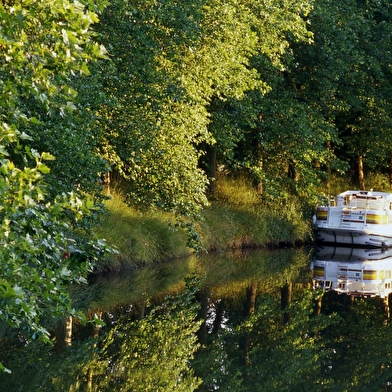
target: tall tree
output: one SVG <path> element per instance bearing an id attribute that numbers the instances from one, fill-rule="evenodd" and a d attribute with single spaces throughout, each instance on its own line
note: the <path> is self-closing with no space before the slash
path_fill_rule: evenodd
<path id="1" fill-rule="evenodd" d="M 93 204 L 90 200 L 82 200 L 72 193 L 50 194 L 45 179 L 50 170 L 45 161 L 51 161 L 56 158 L 48 152 L 32 148 L 37 132 L 45 133 L 50 120 L 46 121 L 42 115 L 35 116 L 34 107 L 50 119 L 57 117 L 52 113 L 59 113 L 66 118 L 74 109 L 73 100 L 76 94 L 67 81 L 71 73 L 88 73 L 87 62 L 104 55 L 103 50 L 93 42 L 89 25 L 98 20 L 94 11 L 104 6 L 98 1 L 95 6 L 74 2 L 56 0 L 49 2 L 22 1 L 9 5 L 5 3 L 0 4 L 0 129 L 0 261 L 1 265 L 0 282 L 0 319 L 15 327 L 27 327 L 33 334 L 47 338 L 47 332 L 40 322 L 42 314 L 56 315 L 71 313 L 71 306 L 66 287 L 69 283 L 85 282 L 86 275 L 92 268 L 91 260 L 99 256 L 100 248 L 99 244 L 75 235 L 74 230 L 86 216 L 90 215 Z M 79 253 L 83 256 L 79 260 L 74 257 Z M 51 123 L 52 127 L 64 125 Z"/>
<path id="2" fill-rule="evenodd" d="M 188 71 L 182 61 L 184 54 L 193 50 L 200 23 L 199 8 L 202 1 L 189 2 L 116 0 L 108 8 L 101 19 L 100 30 L 102 41 L 108 49 L 112 59 L 112 67 L 103 75 L 106 88 L 112 100 L 103 110 L 106 117 L 106 139 L 102 147 L 113 165 L 126 181 L 128 200 L 137 205 L 145 207 L 158 207 L 173 211 L 177 214 L 193 214 L 206 202 L 205 193 L 206 178 L 198 166 L 198 156 L 197 145 L 208 137 L 206 126 L 207 119 L 204 107 L 190 97 L 183 86 L 181 80 Z"/>
<path id="3" fill-rule="evenodd" d="M 309 16 L 311 28 L 314 33 L 314 44 L 310 46 L 296 46 L 295 51 L 295 60 L 298 66 L 290 76 L 294 84 L 300 91 L 302 99 L 309 105 L 315 107 L 331 128 L 330 146 L 345 165 L 332 165 L 332 169 L 344 170 L 354 162 L 357 183 L 359 181 L 360 163 L 363 162 L 365 169 L 373 169 L 377 167 L 388 167 L 390 150 L 388 147 L 391 135 L 389 131 L 391 120 L 390 116 L 391 72 L 390 67 L 391 59 L 390 49 L 391 7 L 388 1 L 362 1 L 350 0 L 338 3 L 327 0 L 318 0 Z"/>
<path id="4" fill-rule="evenodd" d="M 289 46 L 288 35 L 300 39 L 310 39 L 304 18 L 311 6 L 307 0 L 299 2 L 284 1 L 277 4 L 272 1 L 262 2 L 247 0 L 195 0 L 190 2 L 115 0 L 107 10 L 100 25 L 102 40 L 111 55 L 112 67 L 103 77 L 113 102 L 103 109 L 107 115 L 105 149 L 112 163 L 128 184 L 127 194 L 131 202 L 145 206 L 157 206 L 183 214 L 193 213 L 206 203 L 206 174 L 197 167 L 204 147 L 212 154 L 219 150 L 221 158 L 233 159 L 233 149 L 244 136 L 246 126 L 253 126 L 259 111 L 254 109 L 252 100 L 246 99 L 246 91 L 257 90 L 261 95 L 269 89 L 262 68 L 252 63 L 252 59 L 261 52 L 274 67 L 282 67 L 281 58 Z M 213 155 L 211 159 L 215 167 L 215 160 Z"/>

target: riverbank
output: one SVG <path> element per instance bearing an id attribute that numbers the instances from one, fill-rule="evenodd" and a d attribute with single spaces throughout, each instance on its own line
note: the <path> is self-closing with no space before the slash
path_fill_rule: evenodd
<path id="1" fill-rule="evenodd" d="M 201 247 L 207 251 L 219 251 L 247 247 L 274 247 L 308 242 L 312 240 L 311 218 L 303 213 L 304 207 L 298 199 L 292 198 L 283 205 L 272 208 L 261 203 L 258 195 L 245 180 L 231 180 L 220 181 L 215 195 L 209 206 L 202 211 L 200 221 L 196 222 L 196 228 Z M 127 205 L 118 193 L 112 193 L 111 198 L 106 202 L 107 212 L 96 231 L 99 238 L 105 238 L 108 244 L 117 248 L 118 252 L 97 266 L 98 270 L 120 270 L 186 256 L 194 251 L 187 246 L 187 233 L 174 225 L 175 217 L 168 213 L 158 212 L 142 213 Z"/>

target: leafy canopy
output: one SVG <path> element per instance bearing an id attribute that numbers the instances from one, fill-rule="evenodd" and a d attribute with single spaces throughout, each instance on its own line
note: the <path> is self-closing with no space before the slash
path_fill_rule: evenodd
<path id="1" fill-rule="evenodd" d="M 67 284 L 84 282 L 87 274 L 92 268 L 92 263 L 100 254 L 102 244 L 84 239 L 75 235 L 75 230 L 94 207 L 93 202 L 81 199 L 71 192 L 50 195 L 44 179 L 51 173 L 47 163 L 56 158 L 50 153 L 33 149 L 34 135 L 30 130 L 45 132 L 44 117 L 70 116 L 76 108 L 73 102 L 77 92 L 70 87 L 69 78 L 73 73 L 88 74 L 88 62 L 104 56 L 104 49 L 93 41 L 90 25 L 99 20 L 94 12 L 103 8 L 105 2 L 86 2 L 55 0 L 49 2 L 24 0 L 10 5 L 0 4 L 0 212 L 1 223 L 0 232 L 0 319 L 15 327 L 26 327 L 37 336 L 47 337 L 47 332 L 42 326 L 40 319 L 44 313 L 51 315 L 63 315 L 71 313 L 71 305 L 66 288 Z M 35 117 L 34 112 L 46 114 Z"/>

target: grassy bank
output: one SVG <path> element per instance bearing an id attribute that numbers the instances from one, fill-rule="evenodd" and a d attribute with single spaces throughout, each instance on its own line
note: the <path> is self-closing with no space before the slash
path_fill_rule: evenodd
<path id="1" fill-rule="evenodd" d="M 218 181 L 216 195 L 209 206 L 201 212 L 202 218 L 196 225 L 197 231 L 200 237 L 202 247 L 208 251 L 224 250 L 243 247 L 258 247 L 277 246 L 308 241 L 312 236 L 310 216 L 303 217 L 301 203 L 294 199 L 273 209 L 262 204 L 259 197 L 250 185 L 244 180 L 226 180 Z M 104 261 L 101 267 L 116 270 L 142 264 L 147 264 L 180 257 L 191 254 L 192 250 L 187 247 L 187 237 L 185 232 L 181 229 L 173 227 L 169 222 L 174 222 L 174 217 L 166 213 L 158 212 L 143 214 L 126 205 L 118 194 L 114 193 L 107 203 L 107 213 L 97 231 L 98 236 L 107 240 L 108 244 L 113 245 L 117 248 L 119 253 Z"/>

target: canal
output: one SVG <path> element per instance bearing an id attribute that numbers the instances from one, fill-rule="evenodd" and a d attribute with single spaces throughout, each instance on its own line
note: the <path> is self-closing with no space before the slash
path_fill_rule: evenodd
<path id="1" fill-rule="evenodd" d="M 9 391 L 281 391 L 388 391 L 392 380 L 392 349 L 388 302 L 391 285 L 392 258 L 389 251 L 373 251 L 356 249 L 323 247 L 318 249 L 306 248 L 238 251 L 195 256 L 121 273 L 95 277 L 87 287 L 72 287 L 75 308 L 82 310 L 91 322 L 85 323 L 76 317 L 67 320 L 47 321 L 56 343 L 52 346 L 32 340 L 3 326 L 1 345 L 1 362 L 13 372 L 0 374 L 0 390 Z"/>

